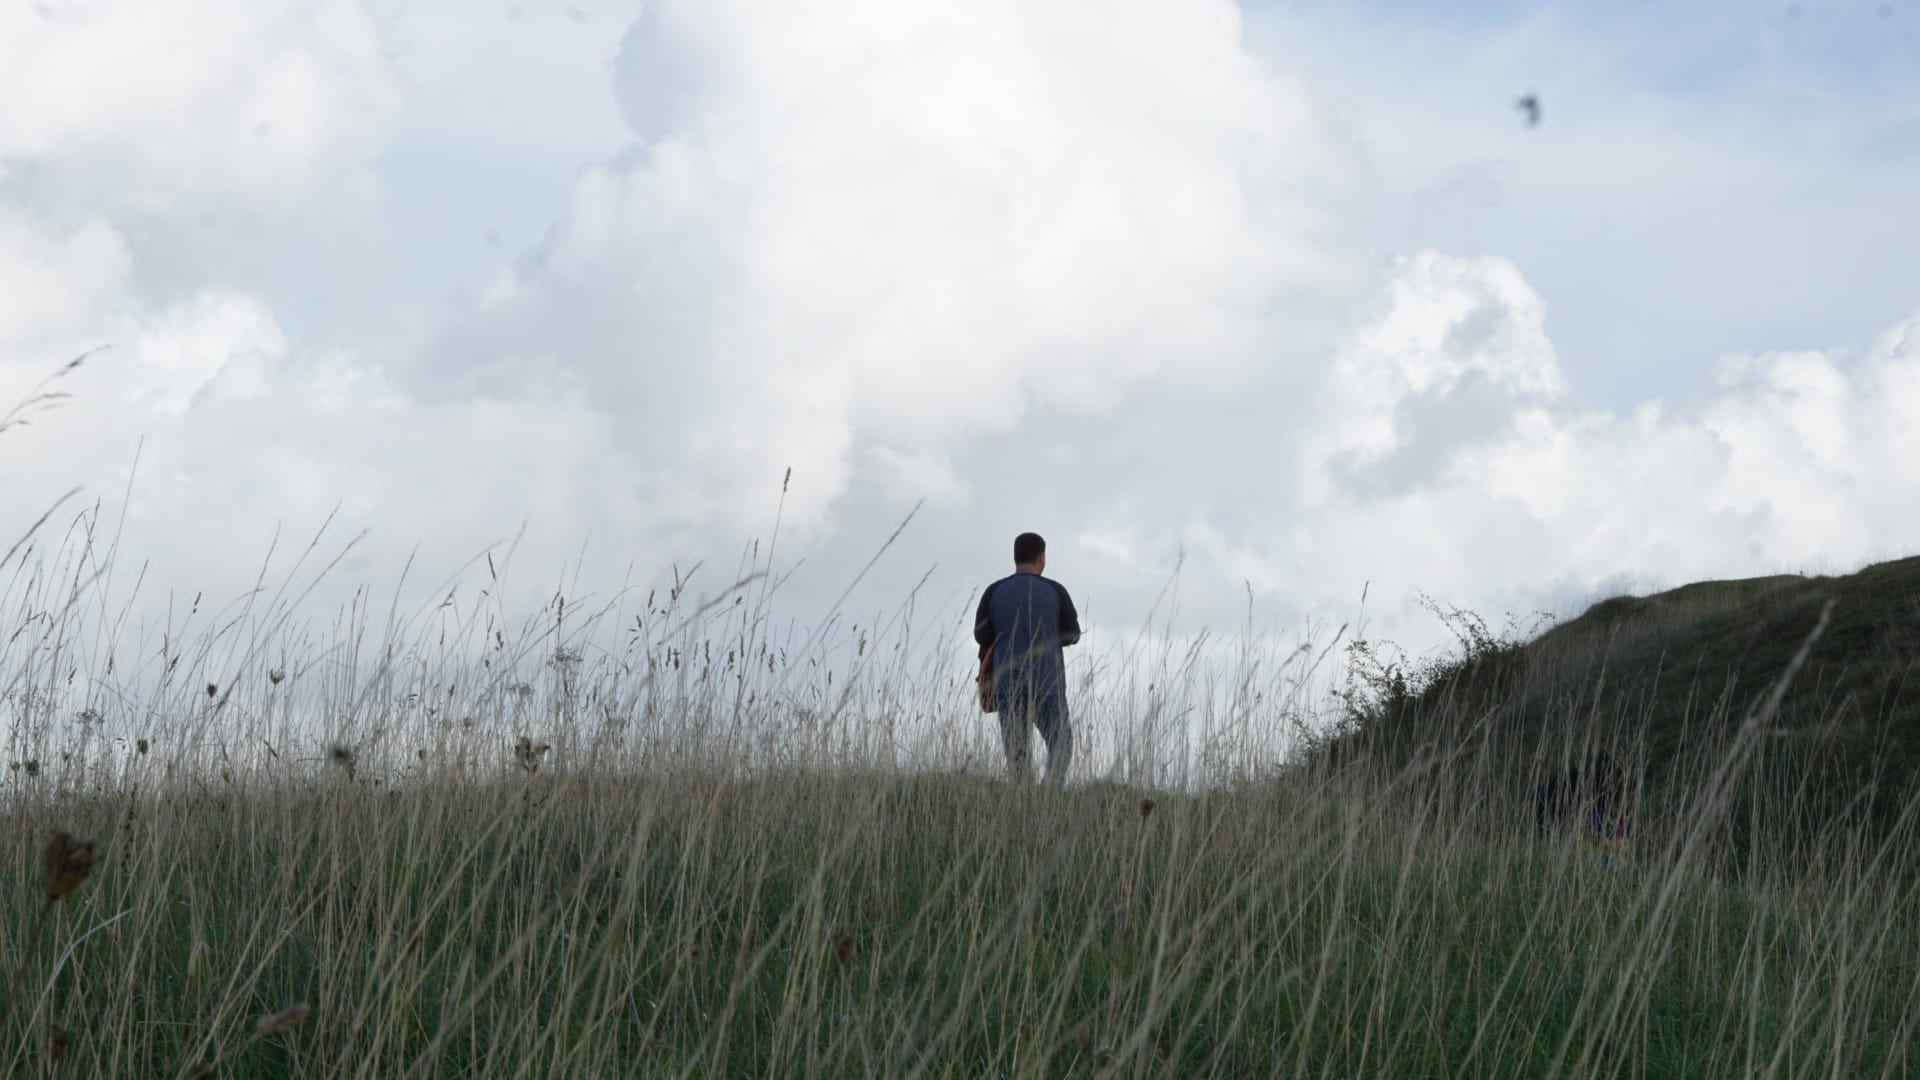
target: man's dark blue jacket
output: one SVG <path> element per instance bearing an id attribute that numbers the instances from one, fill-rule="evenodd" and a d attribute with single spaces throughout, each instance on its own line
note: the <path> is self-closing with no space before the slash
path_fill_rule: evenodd
<path id="1" fill-rule="evenodd" d="M 1081 632 L 1075 607 L 1065 587 L 1036 573 L 1021 571 L 990 584 L 982 595 L 976 617 L 975 638 L 978 645 L 992 647 L 995 693 L 1002 700 L 1036 700 L 1042 695 L 1063 694 L 1066 686 L 1062 647 L 1078 642 Z"/>

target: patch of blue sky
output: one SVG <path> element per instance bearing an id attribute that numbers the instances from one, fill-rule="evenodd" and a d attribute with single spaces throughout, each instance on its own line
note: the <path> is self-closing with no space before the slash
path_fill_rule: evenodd
<path id="1" fill-rule="evenodd" d="M 1248 13 L 1270 12 L 1308 18 L 1334 14 L 1351 24 L 1377 23 L 1392 29 L 1423 27 L 1450 34 L 1497 33 L 1532 22 L 1547 21 L 1611 54 L 1646 90 L 1675 95 L 1706 95 L 1749 89 L 1757 82 L 1817 87 L 1823 92 L 1871 92 L 1920 85 L 1920 0 L 1809 0 L 1805 2 L 1758 4 L 1740 0 L 1674 4 L 1659 0 L 1631 0 L 1621 3 L 1541 3 L 1536 0 L 1467 0 L 1445 3 L 1415 0 L 1243 0 Z"/>
<path id="2" fill-rule="evenodd" d="M 1787 4 L 1524 3 L 1502 0 L 1436 5 L 1404 0 L 1244 0 L 1249 39 L 1280 67 L 1297 66 L 1358 135 L 1379 186 L 1360 225 L 1387 252 L 1424 248 L 1512 257 L 1548 303 L 1548 324 L 1577 397 L 1608 407 L 1710 387 L 1717 358 L 1730 353 L 1857 343 L 1912 311 L 1920 220 L 1905 212 L 1920 165 L 1920 0 L 1888 0 L 1887 14 L 1867 0 Z M 1513 105 L 1525 93 L 1538 93 L 1544 113 L 1540 132 L 1527 131 Z"/>

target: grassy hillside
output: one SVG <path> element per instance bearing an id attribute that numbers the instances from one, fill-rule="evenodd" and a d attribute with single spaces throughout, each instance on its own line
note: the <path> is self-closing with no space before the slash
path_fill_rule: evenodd
<path id="1" fill-rule="evenodd" d="M 1786 576 L 1696 583 L 1646 598 L 1612 598 L 1524 643 L 1469 631 L 1463 656 L 1415 677 L 1404 689 L 1384 684 L 1346 732 L 1323 748 L 1331 759 L 1377 756 L 1398 763 L 1438 751 L 1499 760 L 1499 775 L 1521 795 L 1543 769 L 1604 749 L 1628 761 L 1643 776 L 1648 824 L 1657 829 L 1689 814 L 1703 777 L 1726 764 L 1734 785 L 1723 838 L 1737 859 L 1790 852 L 1804 855 L 1830 838 L 1883 837 L 1910 824 L 1907 814 L 1920 787 L 1920 557 L 1876 565 L 1844 578 Z M 1805 643 L 1805 664 L 1783 690 L 1777 708 L 1759 716 L 1767 697 Z M 1825 609 L 1830 621 L 1810 645 L 1806 640 Z"/>

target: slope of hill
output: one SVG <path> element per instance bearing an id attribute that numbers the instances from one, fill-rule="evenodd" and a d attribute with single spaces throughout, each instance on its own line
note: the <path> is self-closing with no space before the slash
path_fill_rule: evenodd
<path id="1" fill-rule="evenodd" d="M 1641 778 L 1644 807 L 1653 822 L 1689 813 L 1689 799 L 1716 768 L 1738 773 L 1726 815 L 1727 834 L 1744 853 L 1753 839 L 1771 837 L 1769 847 L 1806 853 L 1807 845 L 1882 835 L 1898 825 L 1920 783 L 1920 557 L 1878 564 L 1844 577 L 1782 576 L 1696 583 L 1652 596 L 1610 598 L 1528 642 L 1485 641 L 1398 693 L 1389 686 L 1322 749 L 1324 759 L 1404 764 L 1437 752 L 1470 756 L 1507 783 L 1516 806 L 1544 770 L 1602 751 L 1622 757 Z M 1830 601 L 1830 618 L 1773 712 L 1757 715 Z"/>

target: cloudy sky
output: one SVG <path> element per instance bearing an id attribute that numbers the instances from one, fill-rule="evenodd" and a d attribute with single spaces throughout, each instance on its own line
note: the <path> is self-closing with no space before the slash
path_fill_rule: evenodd
<path id="1" fill-rule="evenodd" d="M 1443 637 L 1418 595 L 1489 614 L 1570 613 L 1607 594 L 1775 571 L 1839 572 L 1920 549 L 1920 8 L 1909 0 L 1667 5 L 1366 2 L 767 0 L 3 0 L 0 4 L 0 410 L 83 350 L 105 346 L 57 387 L 72 399 L 0 435 L 0 550 L 69 487 L 124 526 L 122 556 L 147 566 L 146 595 L 238 595 L 280 534 L 283 558 L 337 511 L 331 538 L 366 537 L 334 574 L 340 587 L 442 578 L 509 538 L 524 596 L 608 592 L 704 558 L 727 568 L 778 525 L 788 616 L 804 622 L 832 601 L 917 503 L 923 507 L 850 603 L 890 608 L 917 584 L 957 635 L 968 591 L 1005 570 L 1013 533 L 1038 529 L 1095 631 L 1130 632 L 1178 570 L 1179 620 L 1230 631 L 1248 617 L 1279 633 L 1354 620 L 1415 645 Z M 1537 128 L 1514 104 L 1538 94 Z"/>

